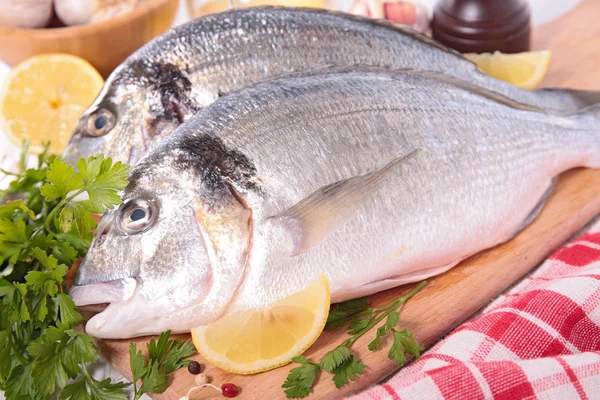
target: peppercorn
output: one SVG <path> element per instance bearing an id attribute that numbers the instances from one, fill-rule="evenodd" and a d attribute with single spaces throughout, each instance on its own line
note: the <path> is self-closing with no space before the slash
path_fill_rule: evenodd
<path id="1" fill-rule="evenodd" d="M 188 369 L 189 373 L 196 375 L 200 374 L 201 370 L 201 364 L 196 361 L 191 361 L 188 365 Z"/>

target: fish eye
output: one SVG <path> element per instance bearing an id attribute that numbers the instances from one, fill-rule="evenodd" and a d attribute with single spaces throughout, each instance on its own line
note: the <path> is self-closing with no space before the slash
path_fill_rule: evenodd
<path id="1" fill-rule="evenodd" d="M 130 218 L 133 221 L 138 221 L 142 219 L 146 218 L 146 212 L 145 210 L 141 208 L 137 208 L 131 213 Z"/>
<path id="2" fill-rule="evenodd" d="M 143 232 L 150 228 L 154 223 L 156 219 L 156 208 L 154 204 L 148 200 L 137 198 L 139 199 L 134 199 L 128 202 L 122 207 L 121 216 L 121 227 L 124 232 L 128 234 L 135 234 Z"/>
<path id="3" fill-rule="evenodd" d="M 115 123 L 116 119 L 115 115 L 110 111 L 106 109 L 102 108 L 96 111 L 88 116 L 87 123 L 87 129 L 88 133 L 92 136 L 101 136 L 105 135 L 110 132 L 113 127 Z"/>

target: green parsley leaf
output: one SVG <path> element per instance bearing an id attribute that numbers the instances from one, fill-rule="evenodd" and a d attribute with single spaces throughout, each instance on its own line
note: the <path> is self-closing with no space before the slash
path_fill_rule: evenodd
<path id="1" fill-rule="evenodd" d="M 5 298 L 12 297 L 16 289 L 15 288 L 12 284 L 4 279 L 0 279 L 0 297 Z"/>
<path id="2" fill-rule="evenodd" d="M 416 358 L 419 358 L 421 354 L 420 354 L 424 349 L 424 347 L 418 344 L 417 340 L 414 337 L 409 331 L 405 330 L 398 332 L 394 330 L 394 337 L 399 336 L 399 340 L 400 340 L 406 352 L 412 355 Z"/>
<path id="3" fill-rule="evenodd" d="M 140 388 L 140 392 L 145 393 L 161 393 L 165 391 L 168 386 L 168 375 L 159 366 L 160 362 L 154 362 L 151 366 L 147 371 L 145 375 L 142 379 L 142 384 Z"/>
<path id="4" fill-rule="evenodd" d="M 67 242 L 60 242 L 52 240 L 48 247 L 51 251 L 52 255 L 60 262 L 66 265 L 68 264 L 71 265 L 78 258 L 79 252 L 72 246 Z"/>
<path id="5" fill-rule="evenodd" d="M 351 357 L 350 349 L 345 345 L 341 345 L 326 353 L 323 357 L 320 362 L 320 366 L 324 371 L 328 372 L 332 372 L 339 366 Z"/>
<path id="6" fill-rule="evenodd" d="M 6 329 L 0 332 L 0 383 L 4 383 L 9 375 L 12 364 L 11 360 L 10 351 L 10 339 L 11 329 Z"/>
<path id="7" fill-rule="evenodd" d="M 25 298 L 28 292 L 26 284 L 16 283 L 12 283 L 16 290 L 13 295 L 12 304 L 13 311 L 17 311 L 19 318 L 10 320 L 15 321 L 25 322 L 29 321 L 31 317 L 29 311 Z"/>
<path id="8" fill-rule="evenodd" d="M 65 332 L 70 338 L 68 343 L 66 347 L 71 350 L 72 358 L 79 360 L 82 360 L 87 363 L 91 363 L 96 361 L 98 356 L 98 350 L 92 342 L 92 340 L 90 336 L 79 332 L 74 329 L 70 329 L 65 331 Z"/>
<path id="9" fill-rule="evenodd" d="M 73 223 L 75 219 L 75 215 L 74 214 L 73 209 L 70 205 L 66 205 L 62 210 L 59 215 L 59 222 L 60 230 L 64 232 L 69 232 L 72 228 Z"/>
<path id="10" fill-rule="evenodd" d="M 302 398 L 307 396 L 313 391 L 313 387 L 320 371 L 320 367 L 319 364 L 312 363 L 303 356 L 293 357 L 293 361 L 302 365 L 291 370 L 282 386 L 286 394 L 287 398 Z"/>
<path id="11" fill-rule="evenodd" d="M 90 377 L 84 377 L 84 378 L 69 384 L 61 391 L 60 398 L 62 400 L 126 400 L 127 396 L 122 390 L 131 384 L 125 383 L 118 382 L 114 383 L 107 379 L 102 381 L 98 381 Z"/>
<path id="12" fill-rule="evenodd" d="M 91 397 L 88 391 L 86 384 L 85 379 L 81 379 L 71 383 L 66 386 L 61 392 L 59 398 L 62 400 L 91 400 Z"/>
<path id="13" fill-rule="evenodd" d="M 49 356 L 47 355 L 34 363 L 32 374 L 34 385 L 38 393 L 42 395 L 49 395 L 55 392 L 56 388 L 64 388 L 67 382 L 68 376 L 61 361 L 62 358 L 60 353 L 56 353 Z"/>
<path id="14" fill-rule="evenodd" d="M 121 162 L 112 163 L 112 159 L 101 156 L 89 157 L 87 161 L 81 159 L 77 164 L 79 172 L 78 174 L 84 183 L 87 192 L 89 196 L 89 210 L 93 212 L 102 212 L 105 207 L 110 209 L 121 203 L 121 199 L 117 191 L 124 189 L 128 182 L 127 178 L 129 171 L 129 167 Z"/>
<path id="15" fill-rule="evenodd" d="M 84 256 L 91 243 L 91 237 L 80 236 L 78 229 L 74 229 L 69 232 L 56 234 L 55 236 L 60 242 L 67 243 L 71 246 L 77 251 L 80 256 Z M 95 225 L 95 221 L 92 216 L 91 223 Z"/>
<path id="16" fill-rule="evenodd" d="M 148 350 L 148 354 L 151 363 L 153 363 L 162 360 L 165 354 L 168 350 L 172 344 L 172 340 L 169 339 L 171 332 L 170 330 L 163 332 L 159 335 L 158 343 L 154 337 L 151 339 L 147 345 Z"/>
<path id="17" fill-rule="evenodd" d="M 353 355 L 345 361 L 333 371 L 336 374 L 332 378 L 337 388 L 339 389 L 350 381 L 354 381 L 358 375 L 363 374 L 365 365 L 355 359 Z"/>
<path id="18" fill-rule="evenodd" d="M 64 293 L 60 293 L 52 299 L 55 303 L 58 309 L 60 320 L 63 324 L 70 326 L 74 326 L 79 324 L 79 323 L 83 322 L 83 318 L 81 314 L 76 310 L 75 304 L 71 297 Z"/>
<path id="19" fill-rule="evenodd" d="M 78 174 L 76 174 L 73 166 L 66 163 L 58 158 L 56 158 L 49 168 L 46 174 L 50 183 L 45 184 L 39 189 L 47 202 L 51 202 L 55 200 L 65 198 L 69 193 L 83 188 L 83 182 Z"/>
<path id="20" fill-rule="evenodd" d="M 348 334 L 352 335 L 357 334 L 364 330 L 372 321 L 373 317 L 373 313 L 372 313 L 362 317 L 357 317 L 353 318 L 351 323 L 349 327 L 348 328 Z"/>
<path id="21" fill-rule="evenodd" d="M 26 245 L 28 241 L 26 225 L 24 221 L 20 219 L 13 221 L 4 219 L 0 219 L 0 264 L 4 263 L 6 259 L 12 264 L 17 262 L 22 247 Z"/>
<path id="22" fill-rule="evenodd" d="M 420 352 L 425 348 L 419 345 L 411 333 L 405 330 L 400 332 L 393 329 L 394 341 L 388 353 L 388 358 L 393 359 L 396 364 L 400 366 L 404 365 L 406 360 L 405 355 L 406 351 L 417 358 L 420 357 Z"/>
<path id="23" fill-rule="evenodd" d="M 16 210 L 24 213 L 28 217 L 32 220 L 35 220 L 35 215 L 33 211 L 21 200 L 15 200 L 11 201 L 8 201 L 0 207 L 0 218 L 4 219 L 8 219 L 14 216 Z"/>
<path id="24" fill-rule="evenodd" d="M 379 345 L 380 341 L 381 338 L 386 335 L 386 334 L 388 330 L 386 325 L 383 326 L 379 327 L 376 332 L 376 337 L 368 344 L 368 348 L 371 352 L 372 351 L 376 350 Z"/>
<path id="25" fill-rule="evenodd" d="M 162 367 L 165 373 L 169 374 L 174 371 L 182 367 L 186 367 L 192 361 L 186 359 L 191 356 L 195 353 L 195 348 L 193 344 L 188 340 L 182 343 L 180 339 L 176 339 L 162 361 Z"/>
<path id="26" fill-rule="evenodd" d="M 6 386 L 5 393 L 7 399 L 36 399 L 40 398 L 35 390 L 32 374 L 33 364 L 29 364 L 25 366 L 18 366 L 13 369 L 10 375 Z"/>
<path id="27" fill-rule="evenodd" d="M 90 390 L 92 400 L 127 400 L 127 396 L 123 390 L 126 387 L 130 386 L 130 383 L 115 382 L 111 382 L 110 378 L 100 381 L 94 379 L 88 380 L 88 383 Z M 93 384 L 89 384 L 90 382 Z"/>
<path id="28" fill-rule="evenodd" d="M 328 316 L 325 328 L 327 330 L 334 329 L 343 325 L 355 316 L 368 308 L 368 297 L 360 297 L 362 298 L 353 299 L 336 305 L 330 312 Z"/>
<path id="29" fill-rule="evenodd" d="M 393 311 L 388 314 L 387 320 L 384 326 L 388 329 L 393 329 L 398 325 L 400 316 L 400 312 L 398 311 Z"/>
<path id="30" fill-rule="evenodd" d="M 101 213 L 97 209 L 91 206 L 89 200 L 83 200 L 79 201 L 72 201 L 65 205 L 65 210 L 68 210 L 69 215 L 72 215 L 70 230 L 62 230 L 62 232 L 72 232 L 75 228 L 81 238 L 87 238 L 87 236 L 91 235 L 91 231 L 95 228 L 97 224 L 95 219 L 93 218 L 92 213 Z M 86 251 L 89 246 L 90 241 L 88 238 L 86 246 Z"/>
<path id="31" fill-rule="evenodd" d="M 160 393 L 167 389 L 168 383 L 168 375 L 178 369 L 189 364 L 190 360 L 185 360 L 195 352 L 193 344 L 188 341 L 182 343 L 180 339 L 174 340 L 170 338 L 171 331 L 161 332 L 157 342 L 153 337 L 147 345 L 149 358 L 146 360 L 142 353 L 134 343 L 130 343 L 129 351 L 130 357 L 130 368 L 132 372 L 134 385 L 140 380 L 142 381 L 140 388 L 134 387 L 134 400 L 137 400 L 143 394 L 147 392 L 156 393 Z"/>
<path id="32" fill-rule="evenodd" d="M 133 382 L 136 382 L 142 378 L 146 374 L 147 370 L 145 366 L 146 362 L 141 350 L 138 351 L 135 343 L 130 343 L 129 347 L 130 359 L 130 368 L 132 372 Z"/>

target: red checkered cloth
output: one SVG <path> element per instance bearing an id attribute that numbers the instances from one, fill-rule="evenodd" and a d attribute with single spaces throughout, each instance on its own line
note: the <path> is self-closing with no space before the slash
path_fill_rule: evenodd
<path id="1" fill-rule="evenodd" d="M 596 223 L 589 231 L 558 250 L 530 276 L 497 299 L 478 316 L 460 326 L 411 365 L 403 369 L 384 384 L 366 390 L 351 399 L 388 399 L 392 400 L 467 399 L 600 399 L 600 223 Z"/>

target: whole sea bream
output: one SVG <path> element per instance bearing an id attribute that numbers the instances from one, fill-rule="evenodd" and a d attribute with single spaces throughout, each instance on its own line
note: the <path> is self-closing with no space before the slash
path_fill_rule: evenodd
<path id="1" fill-rule="evenodd" d="M 118 338 L 157 333 L 166 329 L 185 331 L 229 313 L 266 305 L 302 289 L 321 272 L 328 278 L 334 303 L 442 273 L 472 254 L 510 239 L 539 212 L 557 174 L 577 166 L 600 167 L 600 112 L 597 107 L 568 117 L 543 112 L 476 86 L 436 73 L 365 68 L 354 71 L 335 70 L 260 83 L 220 98 L 151 149 L 133 168 L 122 206 L 103 215 L 95 239 L 79 270 L 72 296 L 78 306 L 111 303 L 87 323 L 87 332 L 98 337 Z"/>
<path id="2" fill-rule="evenodd" d="M 205 16 L 175 28 L 141 48 L 112 73 L 99 96 L 80 119 L 63 158 L 74 164 L 78 159 L 100 153 L 125 162 L 135 163 L 152 143 L 168 134 L 180 124 L 222 95 L 253 83 L 280 75 L 332 66 L 362 65 L 440 71 L 501 93 L 519 101 L 545 109 L 570 111 L 600 100 L 599 93 L 563 90 L 527 91 L 479 73 L 476 66 L 456 52 L 409 28 L 389 22 L 323 10 L 263 7 L 236 10 Z"/>

